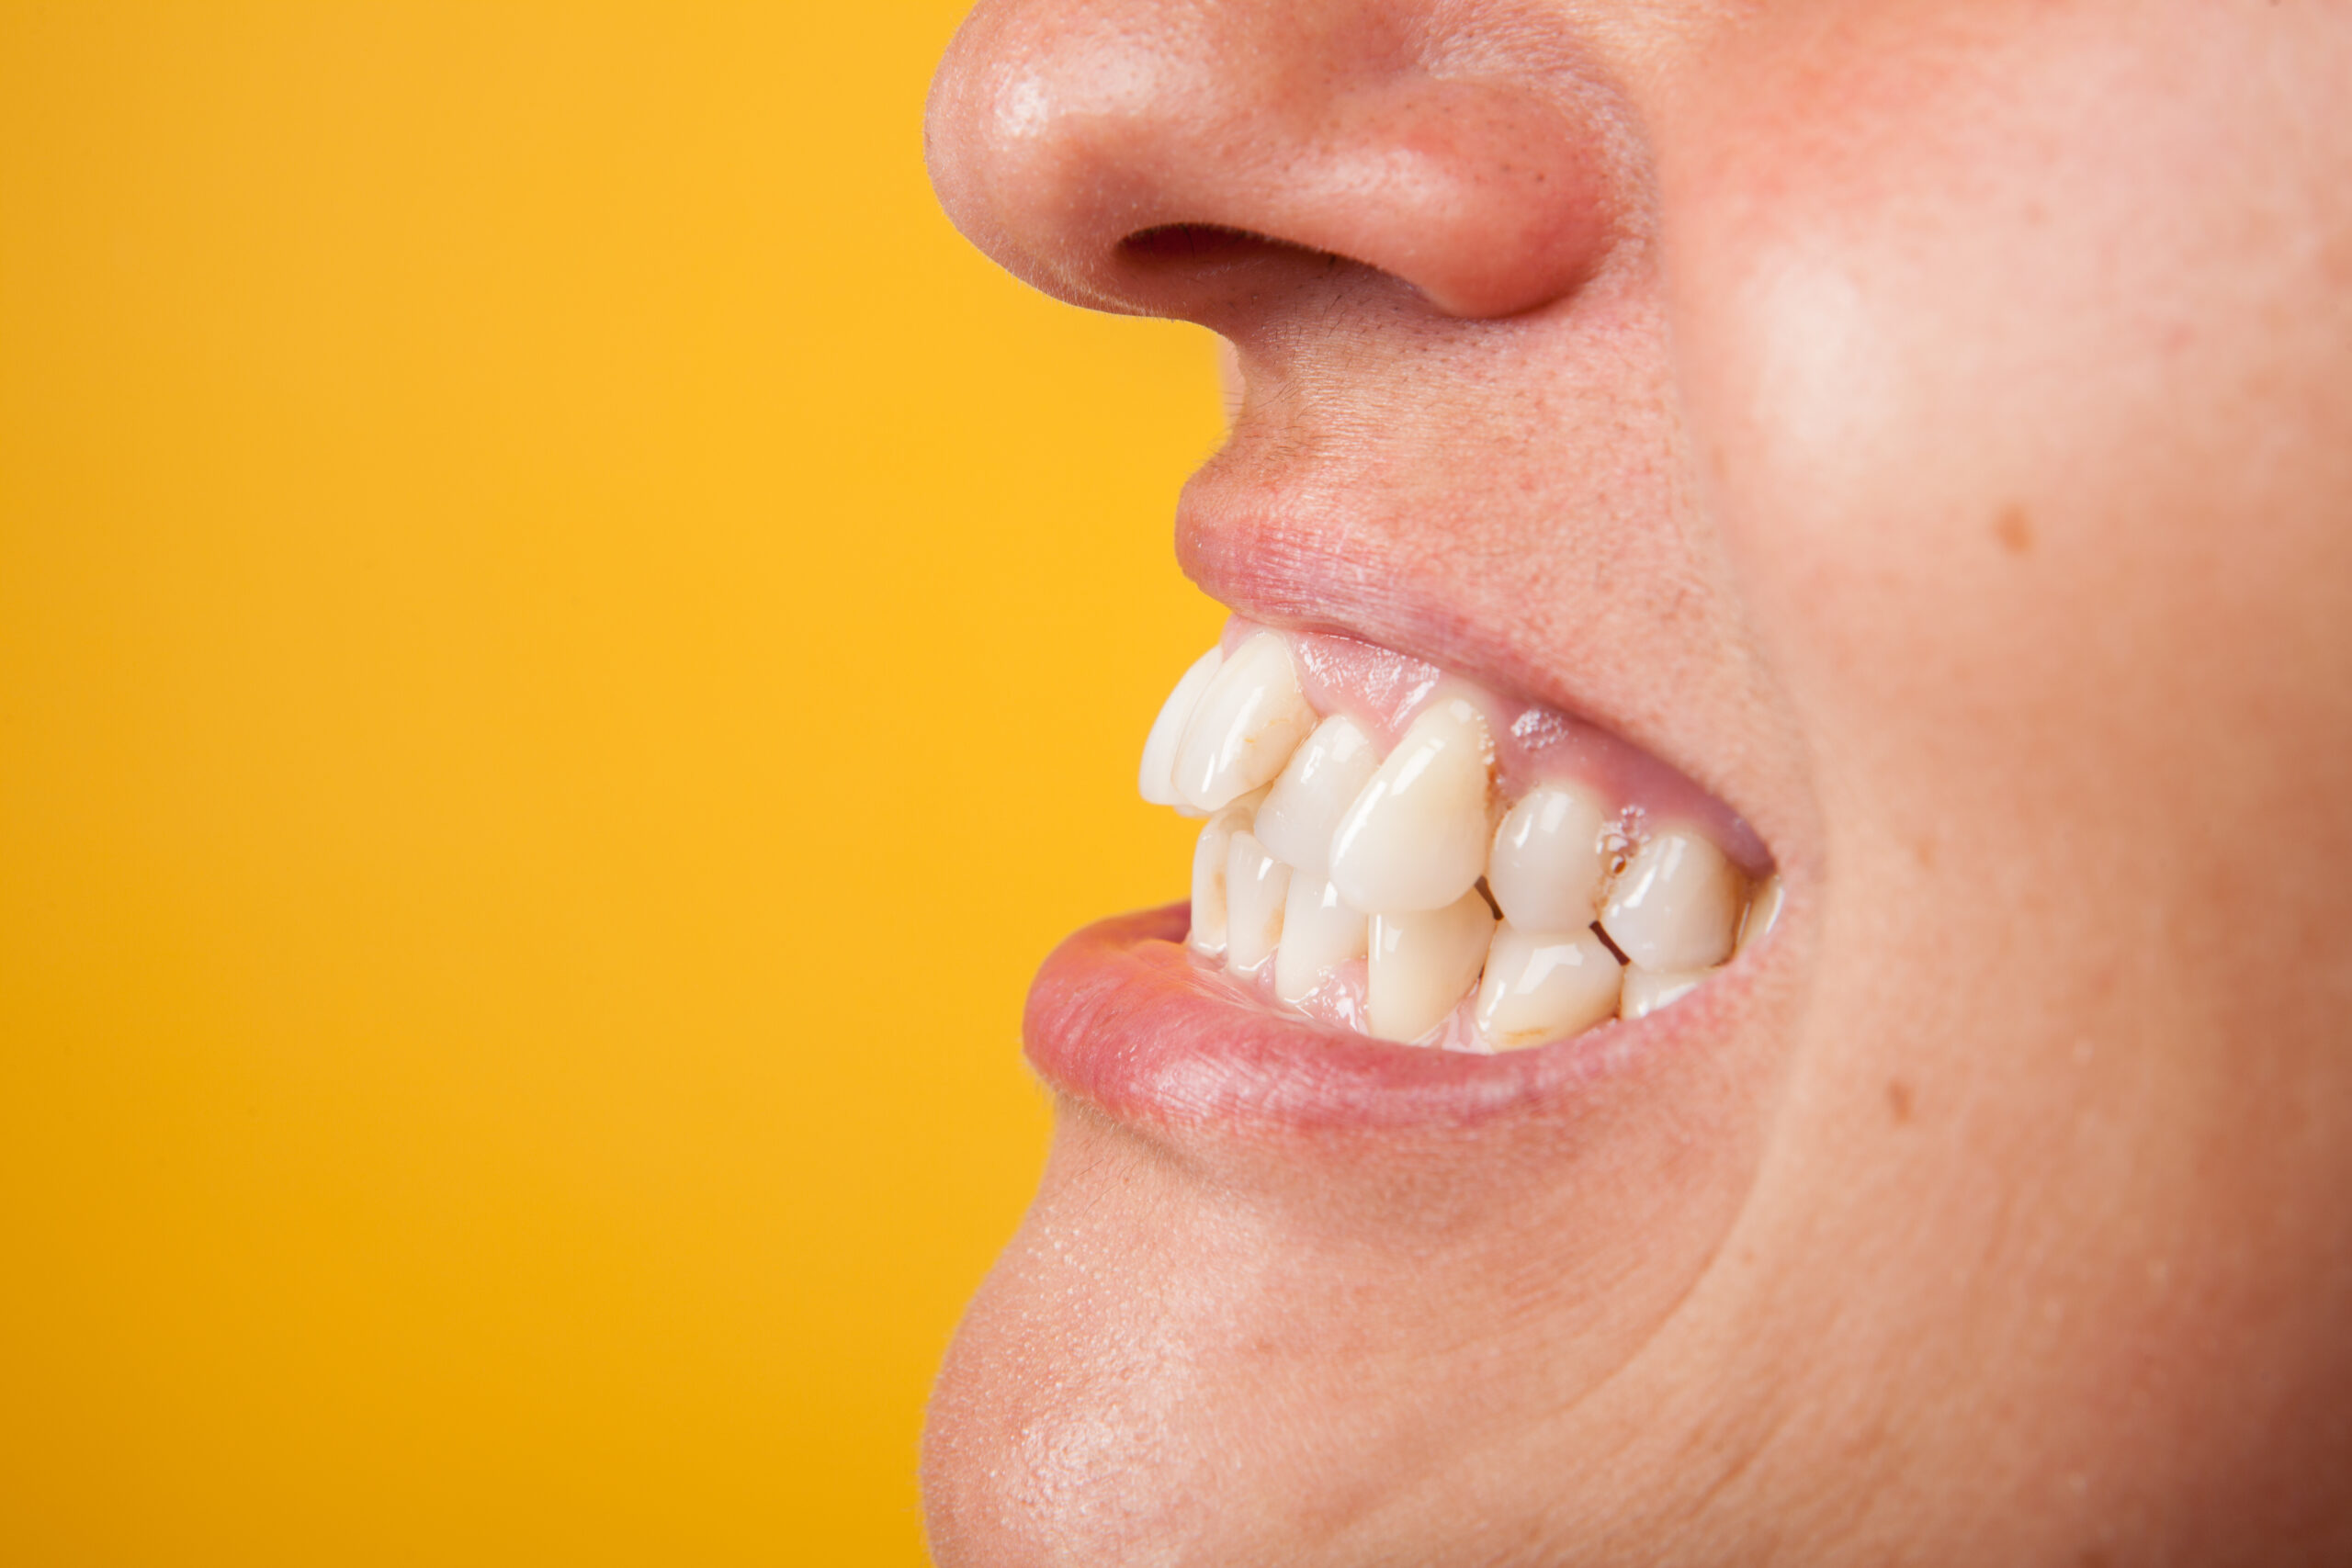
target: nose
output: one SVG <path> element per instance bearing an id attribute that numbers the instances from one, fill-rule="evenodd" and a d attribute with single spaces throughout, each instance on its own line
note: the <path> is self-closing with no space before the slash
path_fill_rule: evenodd
<path id="1" fill-rule="evenodd" d="M 1624 229 L 1623 160 L 1613 157 L 1608 95 L 1559 47 L 1495 48 L 1515 34 L 1460 0 L 987 0 L 964 25 L 933 85 L 927 131 L 933 179 L 952 218 L 969 238 L 1022 278 L 1072 301 L 1114 311 L 1187 317 L 1221 329 L 1289 286 L 1340 269 L 1363 268 L 1405 285 L 1429 307 L 1450 317 L 1494 318 L 1534 310 L 1574 293 Z"/>

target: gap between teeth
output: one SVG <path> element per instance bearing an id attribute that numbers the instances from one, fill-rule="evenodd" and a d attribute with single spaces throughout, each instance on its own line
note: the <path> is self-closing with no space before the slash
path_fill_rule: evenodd
<path id="1" fill-rule="evenodd" d="M 1782 902 L 1778 874 L 1755 882 L 1705 833 L 1684 822 L 1648 827 L 1638 803 L 1607 801 L 1589 780 L 1545 777 L 1510 800 L 1499 799 L 1494 739 L 1481 704 L 1453 682 L 1420 709 L 1385 758 L 1364 728 L 1345 714 L 1317 715 L 1304 692 L 1288 638 L 1261 630 L 1226 655 L 1214 648 L 1185 671 L 1157 717 L 1145 745 L 1138 782 L 1144 799 L 1206 818 L 1193 855 L 1191 948 L 1284 1008 L 1385 1040 L 1487 1053 L 1542 1045 L 1617 1018 L 1635 1020 L 1675 1002 L 1771 930 Z"/>

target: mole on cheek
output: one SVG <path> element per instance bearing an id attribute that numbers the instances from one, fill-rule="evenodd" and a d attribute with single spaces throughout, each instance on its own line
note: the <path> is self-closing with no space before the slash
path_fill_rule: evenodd
<path id="1" fill-rule="evenodd" d="M 2035 543 L 2035 532 L 2030 520 L 2022 506 L 2012 504 L 2003 509 L 1994 524 L 1993 532 L 2003 548 L 2012 555 L 2022 556 L 2031 553 Z"/>

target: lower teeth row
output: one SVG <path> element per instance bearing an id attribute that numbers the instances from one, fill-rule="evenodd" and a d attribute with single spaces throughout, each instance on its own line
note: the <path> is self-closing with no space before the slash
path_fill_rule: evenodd
<path id="1" fill-rule="evenodd" d="M 1755 884 L 1705 836 L 1685 826 L 1644 830 L 1638 812 L 1608 812 L 1592 790 L 1574 781 L 1544 781 L 1496 814 L 1493 746 L 1476 705 L 1458 697 L 1432 703 L 1382 760 L 1363 729 L 1343 715 L 1319 718 L 1305 702 L 1281 637 L 1261 632 L 1224 660 L 1206 656 L 1177 688 L 1147 744 L 1142 783 L 1147 798 L 1207 814 L 1193 863 L 1191 948 L 1279 1006 L 1385 1040 L 1489 1053 L 1543 1045 L 1613 1018 L 1636 1019 L 1679 999 L 1770 930 L 1781 906 L 1778 876 Z"/>

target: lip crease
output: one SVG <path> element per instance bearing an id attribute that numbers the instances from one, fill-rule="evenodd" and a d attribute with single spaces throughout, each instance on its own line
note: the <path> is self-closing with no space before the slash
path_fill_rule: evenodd
<path id="1" fill-rule="evenodd" d="M 1755 972 L 1781 945 L 1770 939 L 1691 995 L 1635 1022 L 1611 1021 L 1546 1045 L 1491 1056 L 1380 1043 L 1255 1006 L 1195 962 L 1185 944 L 1189 908 L 1180 903 L 1099 921 L 1070 935 L 1046 958 L 1033 984 L 1024 1011 L 1023 1036 L 1029 1061 L 1052 1086 L 1125 1123 L 1177 1130 L 1227 1126 L 1297 1132 L 1462 1127 L 1567 1111 L 1605 1080 L 1657 1055 L 1698 1049 L 1730 1032 L 1752 992 Z"/>

